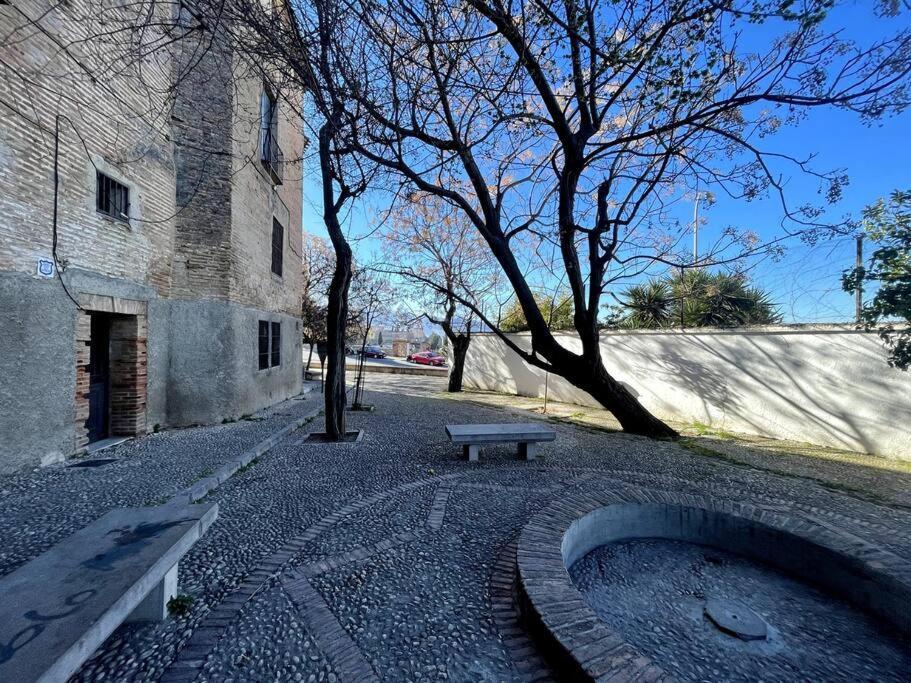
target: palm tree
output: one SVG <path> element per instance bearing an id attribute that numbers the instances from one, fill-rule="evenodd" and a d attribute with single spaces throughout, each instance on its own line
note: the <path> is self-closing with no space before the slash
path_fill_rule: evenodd
<path id="1" fill-rule="evenodd" d="M 683 272 L 662 280 L 653 280 L 644 285 L 636 285 L 627 290 L 624 305 L 630 311 L 622 325 L 628 328 L 656 328 L 679 324 L 685 327 L 736 327 L 750 325 L 766 325 L 780 322 L 780 315 L 766 293 L 758 288 L 751 287 L 745 275 L 738 273 L 710 272 L 701 268 Z"/>
<path id="2" fill-rule="evenodd" d="M 672 319 L 673 306 L 674 302 L 670 285 L 666 281 L 656 280 L 651 280 L 647 283 L 633 286 L 626 291 L 626 300 L 622 304 L 630 311 L 621 322 L 621 326 L 630 329 L 649 329 L 666 327 Z"/>

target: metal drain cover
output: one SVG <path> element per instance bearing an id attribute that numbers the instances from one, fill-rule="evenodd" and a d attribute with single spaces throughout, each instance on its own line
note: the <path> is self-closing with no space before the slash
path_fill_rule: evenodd
<path id="1" fill-rule="evenodd" d="M 707 617 L 722 631 L 746 641 L 766 639 L 767 635 L 767 625 L 761 617 L 745 605 L 739 602 L 721 599 L 709 599 L 706 604 L 704 610 Z"/>

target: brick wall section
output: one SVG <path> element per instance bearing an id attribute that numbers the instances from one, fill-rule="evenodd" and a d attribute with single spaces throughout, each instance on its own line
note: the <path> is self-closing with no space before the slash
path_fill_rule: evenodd
<path id="1" fill-rule="evenodd" d="M 76 379 L 74 421 L 75 419 L 74 446 L 73 451 L 77 453 L 82 451 L 88 443 L 88 431 L 86 427 L 86 421 L 89 416 L 89 375 L 91 324 L 91 318 L 89 313 L 84 311 L 78 311 L 76 315 L 75 341 L 76 357 Z"/>
<path id="2" fill-rule="evenodd" d="M 35 273 L 37 257 L 50 257 L 55 115 L 63 115 L 60 120 L 58 256 L 69 265 L 153 286 L 160 295 L 167 295 L 170 285 L 175 201 L 172 150 L 168 139 L 169 109 L 164 86 L 171 73 L 167 57 L 160 53 L 141 62 L 142 80 L 138 80 L 139 66 L 112 68 L 109 62 L 121 47 L 105 46 L 102 40 L 79 41 L 86 36 L 103 32 L 101 22 L 117 9 L 86 0 L 52 4 L 33 0 L 21 0 L 0 9 L 0 101 L 22 105 L 17 112 L 3 106 L 0 133 L 0 270 Z M 96 166 L 131 187 L 131 222 L 115 221 L 95 211 Z M 65 51 L 26 20 L 40 17 L 39 25 L 69 47 Z M 93 81 L 77 64 L 81 63 L 108 76 Z"/>
<path id="3" fill-rule="evenodd" d="M 299 315 L 301 280 L 301 161 L 304 139 L 296 108 L 287 103 L 301 99 L 294 93 L 280 93 L 278 136 L 285 157 L 283 185 L 274 187 L 258 156 L 262 79 L 218 41 L 203 55 L 189 43 L 179 44 L 174 55 L 159 51 L 141 63 L 142 72 L 115 63 L 124 47 L 112 45 L 108 55 L 98 41 L 78 42 L 87 36 L 112 32 L 99 24 L 112 10 L 87 0 L 56 4 L 52 9 L 37 0 L 24 0 L 0 12 L 0 100 L 29 103 L 17 114 L 4 109 L 0 139 L 0 269 L 34 274 L 37 258 L 51 256 L 52 175 L 55 114 L 61 114 L 59 171 L 58 255 L 64 264 L 151 286 L 163 297 L 225 300 L 260 309 Z M 96 166 L 130 188 L 131 218 L 128 224 L 102 215 L 95 210 Z M 284 274 L 280 279 L 271 274 L 271 234 L 274 215 L 285 227 Z M 41 17 L 40 25 L 65 43 L 76 43 L 67 52 L 29 25 L 24 16 Z M 115 75 L 93 82 L 78 63 Z M 180 75 L 173 101 L 161 93 Z M 192 60 L 194 67 L 187 75 L 182 68 Z M 171 12 L 167 3 L 157 11 Z"/>
<path id="4" fill-rule="evenodd" d="M 179 207 L 173 269 L 173 297 L 225 300 L 263 310 L 299 316 L 301 296 L 302 188 L 301 168 L 304 140 L 296 110 L 288 105 L 289 94 L 279 94 L 278 142 L 284 154 L 283 184 L 275 186 L 260 157 L 262 79 L 256 67 L 251 67 L 227 49 L 216 45 L 178 86 L 174 123 L 177 165 L 177 194 Z M 278 277 L 271 272 L 271 240 L 273 216 L 284 225 L 283 276 Z M 182 55 L 175 62 L 178 72 L 184 62 Z M 189 51 L 185 57 L 197 60 L 199 54 Z"/>
<path id="5" fill-rule="evenodd" d="M 173 128 L 176 152 L 177 200 L 180 211 L 176 219 L 175 250 L 172 269 L 174 298 L 227 300 L 230 295 L 230 275 L 232 259 L 230 231 L 233 200 L 232 185 L 231 140 L 233 89 L 231 81 L 231 53 L 217 42 L 202 57 L 185 44 L 175 59 L 175 78 L 179 78 L 174 106 Z M 193 60 L 194 67 L 186 73 L 187 60 Z"/>
<path id="6" fill-rule="evenodd" d="M 120 316 L 112 319 L 110 345 L 110 430 L 112 435 L 140 435 L 146 432 L 147 353 L 147 322 L 144 314 L 133 316 Z"/>
<path id="7" fill-rule="evenodd" d="M 59 121 L 57 256 L 67 279 L 85 273 L 101 277 L 80 279 L 89 286 L 73 289 L 74 296 L 93 295 L 197 301 L 218 300 L 298 316 L 300 311 L 301 175 L 302 133 L 289 108 L 280 109 L 279 143 L 286 155 L 285 185 L 274 188 L 258 157 L 260 79 L 238 79 L 239 66 L 233 52 L 216 42 L 197 65 L 200 51 L 190 44 L 176 45 L 174 51 L 151 50 L 143 59 L 123 59 L 127 43 L 161 38 L 152 30 L 140 36 L 113 30 L 138 6 L 77 0 L 50 5 L 42 0 L 21 0 L 0 8 L 0 101 L 20 108 L 0 107 L 0 272 L 35 275 L 38 258 L 51 258 L 55 121 Z M 137 435 L 145 432 L 148 383 L 147 318 L 132 311 L 112 310 L 90 303 L 83 308 L 133 317 L 115 317 L 112 342 L 111 432 Z M 75 373 L 75 397 L 60 407 L 75 422 L 74 453 L 87 444 L 90 316 L 74 307 L 76 360 L 66 371 Z M 129 221 L 115 220 L 96 211 L 96 168 L 129 187 Z M 273 214 L 285 225 L 284 278 L 271 274 L 271 234 Z M 157 322 L 153 319 L 154 348 L 164 348 L 171 331 Z M 157 3 L 153 8 L 167 24 L 177 3 Z M 205 373 L 220 365 L 234 372 L 237 358 L 214 358 Z M 171 357 L 153 356 L 155 372 L 169 373 Z M 38 387 L 23 387 L 19 405 L 27 408 Z M 237 352 L 256 363 L 255 342 Z M 167 382 L 193 383 L 192 373 L 185 373 Z M 171 395 L 157 375 L 151 385 Z M 180 69 L 192 61 L 195 67 L 187 76 Z M 298 332 L 283 328 L 287 340 Z"/>
<path id="8" fill-rule="evenodd" d="M 232 239 L 234 259 L 232 265 L 232 300 L 247 306 L 299 316 L 302 290 L 301 160 L 303 152 L 303 136 L 296 110 L 288 104 L 296 98 L 293 93 L 277 93 L 278 120 L 277 140 L 285 159 L 282 171 L 283 183 L 274 186 L 260 158 L 260 99 L 265 85 L 255 69 L 246 68 L 242 61 L 235 59 L 234 72 L 236 76 L 233 133 L 233 177 L 234 203 L 232 207 Z M 283 274 L 280 278 L 271 272 L 271 240 L 273 215 L 284 227 Z"/>

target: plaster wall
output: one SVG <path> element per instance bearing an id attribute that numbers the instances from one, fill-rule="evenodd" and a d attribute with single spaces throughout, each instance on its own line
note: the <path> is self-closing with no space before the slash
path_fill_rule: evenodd
<path id="1" fill-rule="evenodd" d="M 0 472 L 9 472 L 23 467 L 52 464 L 72 455 L 77 438 L 75 414 L 76 363 L 74 341 L 77 309 L 57 279 L 42 279 L 18 273 L 0 272 L 0 376 Z M 159 298 L 152 287 L 71 267 L 62 277 L 73 296 L 93 295 L 148 303 L 148 365 L 146 425 L 165 424 L 166 387 L 168 380 L 169 338 L 167 303 Z M 196 377 L 185 377 L 182 381 L 192 381 Z"/>
<path id="2" fill-rule="evenodd" d="M 221 422 L 224 418 L 235 419 L 300 393 L 303 363 L 298 318 L 219 301 L 176 301 L 159 298 L 151 288 L 85 271 L 69 270 L 64 276 L 69 289 L 79 297 L 88 294 L 147 302 L 148 345 L 146 429 Z M 0 473 L 58 462 L 73 454 L 76 439 L 75 402 L 76 367 L 74 345 L 76 310 L 57 280 L 42 280 L 21 274 L 0 273 L 0 368 Z M 282 322 L 282 364 L 277 367 L 258 371 L 258 320 Z"/>
<path id="3" fill-rule="evenodd" d="M 169 323 L 171 327 L 167 425 L 172 426 L 213 423 L 226 419 L 235 419 L 300 393 L 302 380 L 302 356 L 299 320 L 292 316 L 249 308 L 226 302 L 208 301 L 172 301 L 168 307 Z M 281 321 L 281 365 L 263 370 L 258 370 L 258 320 Z"/>
<path id="4" fill-rule="evenodd" d="M 629 388 L 648 409 L 663 419 L 692 423 L 698 422 L 718 429 L 800 441 L 866 453 L 911 460 L 911 374 L 888 367 L 879 336 L 844 326 L 776 327 L 729 330 L 607 332 L 602 335 L 601 348 L 606 368 Z M 468 387 L 535 397 L 544 396 L 545 372 L 526 363 L 494 335 L 483 334 L 473 337 L 466 361 L 464 383 Z M 548 395 L 552 400 L 595 406 L 594 398 L 552 374 L 548 381 Z M 559 343 L 576 352 L 582 346 L 571 335 L 558 335 Z M 512 335 L 522 348 L 531 348 L 529 335 Z"/>

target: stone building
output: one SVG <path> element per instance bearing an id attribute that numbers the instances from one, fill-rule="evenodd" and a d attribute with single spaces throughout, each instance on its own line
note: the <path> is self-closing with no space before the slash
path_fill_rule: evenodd
<path id="1" fill-rule="evenodd" d="M 109 437 L 145 434 L 156 429 L 232 419 L 297 394 L 301 384 L 301 157 L 305 139 L 287 101 L 226 47 L 212 46 L 204 58 L 186 42 L 177 50 L 150 50 L 135 62 L 112 62 L 111 50 L 88 38 L 111 10 L 86 0 L 54 4 L 21 0 L 12 5 L 0 4 L 0 443 L 0 472 L 59 461 Z M 155 3 L 156 11 L 171 11 L 169 3 Z M 199 64 L 186 76 L 188 63 Z"/>

